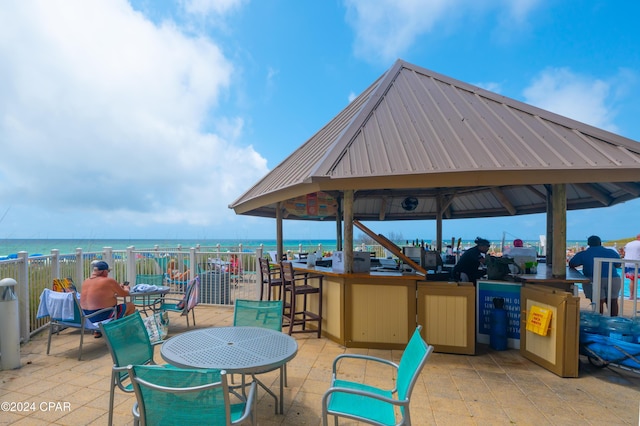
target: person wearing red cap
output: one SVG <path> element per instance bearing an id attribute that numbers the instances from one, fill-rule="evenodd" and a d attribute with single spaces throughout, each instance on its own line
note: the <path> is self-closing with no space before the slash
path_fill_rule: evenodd
<path id="1" fill-rule="evenodd" d="M 637 272 L 640 268 L 636 266 L 636 263 L 625 263 L 625 277 L 630 280 L 630 298 L 634 300 L 637 296 L 637 292 L 635 283 L 640 273 Z M 636 235 L 636 239 L 626 244 L 624 248 L 624 258 L 630 260 L 640 260 L 640 234 Z"/>
<path id="2" fill-rule="evenodd" d="M 130 290 L 128 285 L 122 285 L 108 275 L 110 271 L 108 263 L 101 261 L 93 263 L 93 274 L 82 283 L 80 297 L 80 304 L 85 314 L 90 314 L 102 309 L 110 307 L 116 307 L 116 313 L 115 318 L 120 318 L 135 312 L 135 307 L 132 302 L 128 302 L 120 304 L 117 303 L 117 296 L 123 297 L 128 296 Z M 103 317 L 97 316 L 92 318 L 93 322 L 99 322 L 113 317 L 112 313 L 107 312 Z M 94 337 L 98 338 L 102 336 L 101 332 L 95 330 Z"/>

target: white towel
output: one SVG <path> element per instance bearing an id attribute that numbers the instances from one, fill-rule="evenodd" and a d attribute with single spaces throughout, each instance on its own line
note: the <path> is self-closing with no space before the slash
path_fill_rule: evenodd
<path id="1" fill-rule="evenodd" d="M 72 321 L 74 318 L 74 314 L 75 302 L 73 298 L 76 293 L 69 293 L 55 292 L 50 289 L 44 289 L 40 297 L 40 302 L 37 313 L 37 318 L 49 316 L 54 319 L 66 321 Z"/>
<path id="2" fill-rule="evenodd" d="M 141 284 L 136 284 L 131 290 L 136 293 L 150 292 L 158 290 L 158 287 L 155 285 L 146 284 L 140 283 Z"/>

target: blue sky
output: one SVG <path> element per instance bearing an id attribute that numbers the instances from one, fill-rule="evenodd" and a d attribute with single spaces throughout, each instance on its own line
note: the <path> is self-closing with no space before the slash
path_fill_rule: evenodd
<path id="1" fill-rule="evenodd" d="M 275 238 L 275 220 L 237 216 L 227 206 L 329 121 L 399 58 L 440 73 L 640 141 L 640 60 L 639 2 L 555 0 L 217 0 L 102 0 L 22 1 L 3 4 L 0 20 L 0 238 Z M 632 236 L 640 232 L 637 223 L 640 199 L 617 206 L 567 214 L 567 238 L 580 240 L 597 233 L 605 240 Z M 546 231 L 544 214 L 506 218 L 444 221 L 443 237 L 500 239 L 503 234 L 533 240 Z M 367 223 L 375 232 L 428 240 L 435 237 L 434 221 Z M 335 238 L 334 225 L 285 220 L 284 230 L 286 239 Z"/>

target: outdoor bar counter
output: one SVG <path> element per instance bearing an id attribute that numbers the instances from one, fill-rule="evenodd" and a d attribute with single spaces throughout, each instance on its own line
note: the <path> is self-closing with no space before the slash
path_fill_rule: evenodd
<path id="1" fill-rule="evenodd" d="M 478 307 L 476 288 L 470 283 L 458 283 L 441 280 L 431 280 L 431 276 L 390 271 L 348 274 L 334 271 L 329 267 L 311 267 L 301 262 L 293 262 L 296 273 L 306 273 L 310 275 L 323 275 L 323 335 L 328 338 L 346 347 L 388 349 L 403 349 L 418 323 L 422 324 L 424 337 L 440 352 L 474 354 L 476 342 L 476 314 Z M 567 278 L 556 278 L 551 276 L 549 267 L 541 263 L 537 274 L 518 276 L 518 280 L 525 285 L 553 286 L 568 290 L 573 283 L 585 281 L 584 276 L 578 271 L 567 268 Z M 317 309 L 317 300 L 310 298 L 311 309 Z M 317 286 L 318 278 L 309 278 L 309 284 Z"/>
<path id="2" fill-rule="evenodd" d="M 403 349 L 416 327 L 416 289 L 417 281 L 423 281 L 425 276 L 415 275 L 404 275 L 399 272 L 342 273 L 333 271 L 330 267 L 309 267 L 305 263 L 293 262 L 296 273 L 307 273 L 312 275 L 323 275 L 323 320 L 322 331 L 324 336 L 346 347 L 354 347 L 388 349 Z M 317 302 L 310 297 L 311 309 L 317 309 Z M 317 278 L 309 278 L 309 284 L 317 286 Z"/>

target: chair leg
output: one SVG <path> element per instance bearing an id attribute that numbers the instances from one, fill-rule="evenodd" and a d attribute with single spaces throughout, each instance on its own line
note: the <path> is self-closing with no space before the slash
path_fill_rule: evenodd
<path id="1" fill-rule="evenodd" d="M 320 278 L 319 286 L 318 299 L 319 297 L 318 304 L 318 312 L 319 318 L 318 323 L 317 334 L 317 338 L 321 338 L 322 323 L 323 317 L 322 308 L 323 310 L 323 285 L 322 278 Z"/>
<path id="2" fill-rule="evenodd" d="M 112 370 L 110 392 L 109 409 L 108 426 L 112 426 L 113 422 L 113 416 L 114 398 L 114 394 L 116 383 L 117 378 L 114 376 L 118 373 Z"/>
<path id="3" fill-rule="evenodd" d="M 288 334 L 291 336 L 293 332 L 294 322 L 295 322 L 296 302 L 296 296 L 293 284 L 290 293 L 289 291 L 291 298 L 289 314 L 289 330 Z"/>
<path id="4" fill-rule="evenodd" d="M 54 324 L 50 323 L 49 333 L 48 337 L 47 352 L 47 356 L 50 352 L 51 338 L 52 337 L 53 329 L 55 326 Z"/>
<path id="5" fill-rule="evenodd" d="M 81 326 L 80 340 L 79 353 L 78 360 L 80 361 L 82 356 L 82 352 L 84 335 L 85 330 L 84 327 L 84 323 L 82 327 Z"/>

